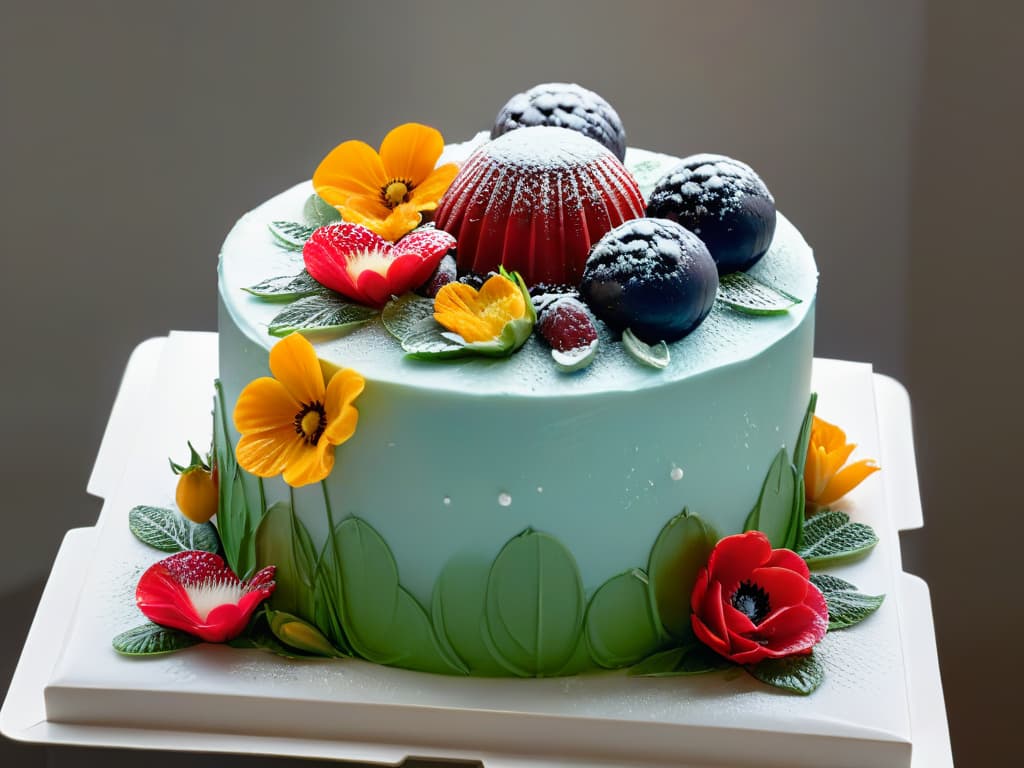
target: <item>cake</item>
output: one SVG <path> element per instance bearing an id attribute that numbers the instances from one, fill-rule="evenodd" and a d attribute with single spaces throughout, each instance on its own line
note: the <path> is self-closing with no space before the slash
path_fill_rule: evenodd
<path id="1" fill-rule="evenodd" d="M 864 461 L 836 473 L 849 455 L 844 436 L 815 421 L 811 380 L 817 271 L 811 249 L 747 164 L 719 156 L 677 157 L 625 146 L 625 132 L 608 103 L 576 85 L 547 84 L 513 98 L 499 114 L 494 133 L 446 146 L 434 129 L 409 123 L 390 132 L 378 150 L 350 140 L 329 153 L 313 177 L 244 214 L 223 243 L 219 272 L 219 362 L 212 453 L 180 466 L 179 507 L 224 555 L 228 576 L 204 554 L 179 553 L 139 581 L 138 605 L 165 630 L 219 640 L 209 602 L 226 594 L 254 616 L 245 632 L 267 636 L 281 653 L 358 657 L 375 663 L 449 675 L 543 677 L 633 667 L 635 674 L 687 674 L 741 663 L 763 680 L 807 694 L 821 676 L 800 685 L 771 672 L 771 660 L 808 665 L 834 614 L 834 583 L 811 579 L 799 551 L 815 518 L 806 516 L 875 469 Z M 171 585 L 181 582 L 192 599 L 193 614 L 169 611 Z"/>

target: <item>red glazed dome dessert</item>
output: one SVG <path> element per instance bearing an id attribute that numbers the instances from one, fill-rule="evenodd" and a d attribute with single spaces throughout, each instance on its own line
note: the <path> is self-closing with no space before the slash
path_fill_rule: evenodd
<path id="1" fill-rule="evenodd" d="M 520 272 L 527 284 L 577 285 L 592 243 L 623 222 L 643 215 L 644 203 L 636 180 L 607 148 L 574 130 L 552 127 L 529 127 L 509 132 L 482 146 L 470 157 L 439 204 L 435 218 L 436 226 L 457 237 L 458 271 L 485 274 L 501 266 Z"/>

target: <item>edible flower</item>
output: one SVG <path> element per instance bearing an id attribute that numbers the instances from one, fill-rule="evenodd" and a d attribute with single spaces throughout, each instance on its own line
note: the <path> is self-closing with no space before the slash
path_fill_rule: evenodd
<path id="1" fill-rule="evenodd" d="M 230 570 L 220 556 L 204 551 L 183 551 L 154 563 L 140 578 L 136 591 L 136 602 L 141 611 L 154 623 L 186 632 L 212 643 L 224 642 L 238 636 L 245 628 L 255 608 L 275 590 L 275 566 L 269 566 L 256 573 L 250 580 L 243 582 Z"/>
<path id="2" fill-rule="evenodd" d="M 378 152 L 364 142 L 352 140 L 344 142 L 331 151 L 320 164 L 313 175 L 313 185 L 317 194 L 340 212 L 344 219 L 363 225 L 387 240 L 395 241 L 419 225 L 422 219 L 421 211 L 433 211 L 458 172 L 458 166 L 453 163 L 434 168 L 444 148 L 443 136 L 436 129 L 416 123 L 407 123 L 394 128 L 384 139 Z"/>
<path id="3" fill-rule="evenodd" d="M 837 426 L 815 416 L 811 432 L 805 468 L 805 489 L 808 502 L 820 506 L 830 504 L 841 498 L 880 468 L 873 459 L 863 459 L 852 464 L 844 466 L 857 445 L 847 443 L 845 432 Z"/>
<path id="4" fill-rule="evenodd" d="M 429 279 L 442 259 L 456 244 L 454 236 L 440 230 L 425 228 L 410 233 L 393 244 L 360 224 L 342 223 L 318 228 L 304 245 L 303 256 L 307 271 L 317 282 L 362 304 L 381 308 L 392 295 L 400 295 L 420 286 Z"/>
<path id="5" fill-rule="evenodd" d="M 294 333 L 279 341 L 270 351 L 269 365 L 274 378 L 262 377 L 250 382 L 240 394 L 234 412 L 234 423 L 241 436 L 235 450 L 238 464 L 248 472 L 266 478 L 282 474 L 285 482 L 294 487 L 317 482 L 327 477 L 334 466 L 334 447 L 347 441 L 355 433 L 359 413 L 352 403 L 364 389 L 364 378 L 351 369 L 337 369 L 329 376 L 325 374 L 310 342 L 300 334 Z"/>
<path id="6" fill-rule="evenodd" d="M 465 346 L 467 350 L 498 356 L 510 354 L 523 345 L 529 336 L 536 321 L 536 314 L 527 288 L 520 275 L 515 272 L 508 272 L 501 268 L 500 273 L 489 278 L 479 290 L 469 285 L 457 282 L 447 284 L 440 289 L 434 301 L 434 319 L 449 331 L 444 336 Z"/>
<path id="7" fill-rule="evenodd" d="M 764 659 L 809 654 L 815 644 L 824 638 L 828 624 L 828 610 L 822 593 L 809 579 L 809 569 L 802 557 L 787 549 L 773 549 L 767 537 L 758 530 L 722 538 L 712 551 L 707 566 L 699 573 L 691 597 L 691 623 L 697 638 L 716 653 L 738 664 L 755 664 Z"/>

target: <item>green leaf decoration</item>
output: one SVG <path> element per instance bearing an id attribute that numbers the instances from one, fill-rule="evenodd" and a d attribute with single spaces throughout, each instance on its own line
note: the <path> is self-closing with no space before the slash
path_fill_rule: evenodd
<path id="1" fill-rule="evenodd" d="M 433 320 L 434 301 L 410 292 L 398 297 L 394 297 L 386 304 L 381 313 L 381 320 L 387 331 L 400 342 L 417 331 L 423 330 L 436 324 Z M 425 321 L 429 321 L 427 325 L 423 325 Z"/>
<path id="2" fill-rule="evenodd" d="M 314 598 L 314 624 L 324 632 L 333 646 L 340 649 L 348 655 L 356 655 L 344 627 L 344 589 L 341 582 L 341 571 L 338 565 L 340 559 L 337 553 L 335 537 L 329 536 L 321 553 L 317 565 Z"/>
<path id="3" fill-rule="evenodd" d="M 552 359 L 558 369 L 563 372 L 574 372 L 588 367 L 596 358 L 600 342 L 596 339 L 586 347 L 578 348 L 565 352 L 554 349 L 550 351 Z"/>
<path id="4" fill-rule="evenodd" d="M 324 658 L 321 654 L 307 652 L 284 644 L 274 635 L 263 612 L 255 614 L 249 626 L 242 634 L 226 642 L 227 645 L 233 648 L 247 650 L 252 649 L 266 651 L 289 660 L 296 661 Z"/>
<path id="5" fill-rule="evenodd" d="M 483 633 L 487 631 L 485 613 L 487 586 L 490 563 L 478 558 L 456 556 L 446 563 L 434 587 L 431 610 L 433 624 L 439 641 L 448 648 L 450 654 L 464 661 L 473 676 L 501 676 L 507 674 L 506 669 L 493 656 L 483 638 Z"/>
<path id="6" fill-rule="evenodd" d="M 308 296 L 287 306 L 271 320 L 268 329 L 269 334 L 276 337 L 284 337 L 294 332 L 343 335 L 352 331 L 366 323 L 378 313 L 372 308 L 351 302 L 331 292 Z"/>
<path id="7" fill-rule="evenodd" d="M 336 209 L 325 201 L 318 195 L 314 193 L 306 201 L 303 208 L 303 215 L 306 222 L 315 229 L 341 220 L 341 215 Z"/>
<path id="8" fill-rule="evenodd" d="M 658 618 L 652 614 L 647 575 L 641 570 L 635 569 L 614 577 L 603 584 L 593 596 L 587 610 L 585 622 L 586 638 L 591 657 L 602 667 L 615 668 L 629 666 L 648 656 L 660 646 L 664 637 Z"/>
<path id="9" fill-rule="evenodd" d="M 747 667 L 748 671 L 757 679 L 769 685 L 802 695 L 808 695 L 818 688 L 824 679 L 825 669 L 813 654 L 803 656 L 794 656 L 778 659 L 767 659 L 755 665 Z"/>
<path id="10" fill-rule="evenodd" d="M 669 635 L 678 640 L 691 638 L 690 599 L 699 571 L 706 566 L 712 550 L 718 539 L 717 534 L 697 515 L 684 510 L 665 525 L 659 534 L 651 550 L 647 571 L 649 596 L 662 625 Z"/>
<path id="11" fill-rule="evenodd" d="M 860 558 L 867 554 L 878 542 L 878 537 L 869 525 L 857 522 L 851 522 L 849 516 L 842 512 L 826 509 L 808 519 L 804 526 L 802 543 L 797 550 L 811 568 L 821 568 Z"/>
<path id="12" fill-rule="evenodd" d="M 411 357 L 417 359 L 443 359 L 463 356 L 470 353 L 464 344 L 454 341 L 446 336 L 444 327 L 432 320 L 421 324 L 402 340 L 402 348 Z"/>
<path id="13" fill-rule="evenodd" d="M 290 648 L 310 655 L 331 658 L 339 658 L 343 656 L 316 627 L 298 617 L 283 611 L 277 611 L 267 608 L 265 612 L 268 626 L 275 638 Z"/>
<path id="14" fill-rule="evenodd" d="M 801 303 L 800 299 L 784 291 L 768 286 L 744 272 L 734 272 L 720 278 L 716 299 L 735 310 L 749 315 L 776 315 L 785 313 L 794 306 Z"/>
<path id="15" fill-rule="evenodd" d="M 507 543 L 492 564 L 486 594 L 486 632 L 484 639 L 495 658 L 512 673 L 524 677 L 550 676 L 558 673 L 569 661 L 576 650 L 582 628 L 586 603 L 578 570 L 572 555 L 553 536 L 528 529 Z"/>
<path id="16" fill-rule="evenodd" d="M 828 627 L 829 631 L 847 628 L 861 622 L 877 610 L 884 601 L 885 595 L 872 596 L 860 593 L 854 585 L 840 578 L 825 574 L 811 574 L 810 580 L 822 593 L 825 598 L 829 615 L 829 623 Z"/>
<path id="17" fill-rule="evenodd" d="M 798 477 L 803 477 L 806 464 L 806 460 L 814 418 L 817 400 L 817 393 L 812 392 L 810 396 L 808 407 L 799 432 L 795 448 L 794 460 L 794 464 Z"/>
<path id="18" fill-rule="evenodd" d="M 169 653 L 198 644 L 200 639 L 178 630 L 167 628 L 151 623 L 146 623 L 122 633 L 113 638 L 112 643 L 114 650 L 123 655 L 132 656 L 149 656 Z"/>
<path id="19" fill-rule="evenodd" d="M 220 544 L 217 532 L 213 525 L 209 523 L 198 524 L 190 521 L 178 512 L 170 509 L 150 506 L 136 506 L 129 511 L 129 529 L 141 542 L 164 552 L 173 553 L 184 551 L 199 550 L 215 553 L 220 552 Z"/>
<path id="20" fill-rule="evenodd" d="M 333 534 L 333 545 L 327 548 L 329 566 L 339 572 L 333 581 L 339 582 L 342 590 L 340 611 L 348 639 L 356 652 L 370 661 L 417 670 L 453 674 L 465 674 L 469 671 L 461 660 L 449 656 L 436 637 L 427 614 L 411 595 L 399 586 L 397 566 L 387 545 L 375 530 L 359 518 L 352 517 L 340 522 Z"/>
<path id="21" fill-rule="evenodd" d="M 225 558 L 232 571 L 245 580 L 255 572 L 255 533 L 259 526 L 265 511 L 261 492 L 259 504 L 253 503 L 248 497 L 243 477 L 244 473 L 235 460 L 234 449 L 230 441 L 222 384 L 218 379 L 215 383 L 214 420 L 214 453 L 220 478 L 217 523 Z M 262 489 L 262 483 L 257 481 L 257 488 Z"/>
<path id="22" fill-rule="evenodd" d="M 317 226 L 309 226 L 295 222 L 283 221 L 274 221 L 268 225 L 271 233 L 280 245 L 288 250 L 301 251 L 307 240 L 311 237 Z"/>
<path id="23" fill-rule="evenodd" d="M 759 530 L 767 536 L 773 548 L 783 548 L 796 549 L 802 525 L 804 497 L 802 485 L 784 447 L 776 455 L 765 479 L 758 500 L 745 522 L 744 531 Z"/>
<path id="24" fill-rule="evenodd" d="M 698 675 L 729 668 L 732 664 L 699 642 L 695 642 L 653 654 L 631 668 L 629 674 L 633 676 L 654 677 L 668 677 Z"/>
<path id="25" fill-rule="evenodd" d="M 300 274 L 289 276 L 282 276 L 270 278 L 250 287 L 241 289 L 265 301 L 283 303 L 318 294 L 326 293 L 327 289 L 311 277 L 304 269 Z"/>
<path id="26" fill-rule="evenodd" d="M 634 359 L 644 365 L 658 369 L 663 369 L 667 367 L 670 361 L 670 354 L 666 343 L 661 341 L 654 345 L 649 345 L 637 338 L 629 328 L 622 333 L 622 342 L 625 349 Z"/>
<path id="27" fill-rule="evenodd" d="M 277 586 L 267 603 L 277 611 L 292 614 L 308 621 L 316 621 L 315 601 L 317 554 L 309 534 L 288 503 L 278 501 L 268 509 L 255 534 L 255 559 L 257 569 L 270 565 L 276 566 L 275 580 Z"/>

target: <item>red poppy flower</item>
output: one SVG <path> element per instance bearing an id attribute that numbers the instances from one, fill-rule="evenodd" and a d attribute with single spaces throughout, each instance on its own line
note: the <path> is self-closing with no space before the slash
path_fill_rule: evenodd
<path id="1" fill-rule="evenodd" d="M 801 557 L 787 549 L 772 549 L 768 538 L 758 530 L 723 538 L 713 549 L 707 566 L 699 575 L 691 597 L 692 625 L 698 639 L 720 655 L 738 664 L 754 664 L 764 659 L 807 654 L 825 636 L 828 624 L 828 612 L 824 596 L 809 580 L 809 569 Z"/>
<path id="2" fill-rule="evenodd" d="M 392 243 L 363 226 L 347 222 L 320 227 L 304 245 L 303 255 L 307 271 L 319 283 L 362 304 L 381 308 L 392 295 L 400 295 L 425 283 L 431 276 L 446 253 L 456 245 L 455 238 L 445 232 L 431 228 L 419 229 Z"/>
<path id="3" fill-rule="evenodd" d="M 162 626 L 178 629 L 213 643 L 222 642 L 234 638 L 244 630 L 254 609 L 275 590 L 275 566 L 269 566 L 256 573 L 249 581 L 243 582 L 228 568 L 221 557 L 205 551 L 187 551 L 177 553 L 154 564 L 141 577 L 136 590 L 136 604 L 150 620 Z"/>

